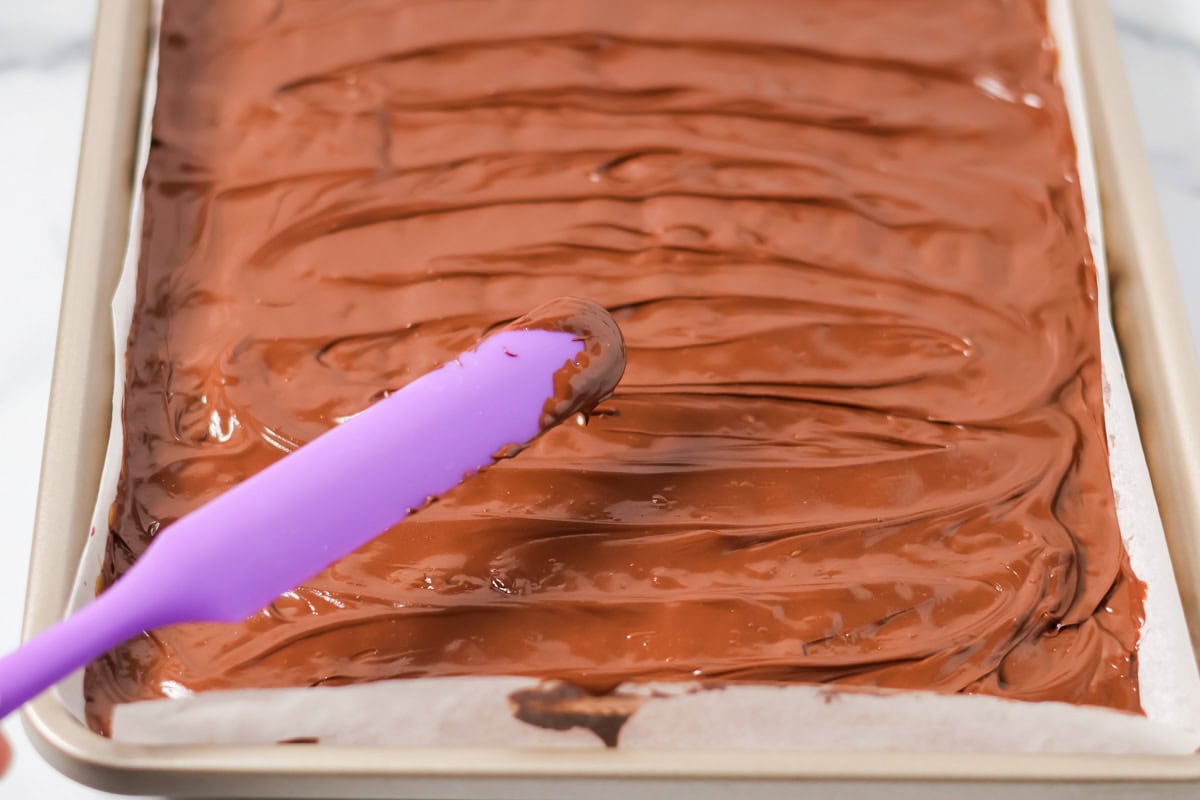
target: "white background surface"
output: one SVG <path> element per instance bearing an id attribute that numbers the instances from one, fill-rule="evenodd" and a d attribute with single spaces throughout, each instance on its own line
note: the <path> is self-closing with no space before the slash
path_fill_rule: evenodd
<path id="1" fill-rule="evenodd" d="M 96 0 L 0 0 L 0 240 L 5 254 L 0 265 L 0 401 L 0 418 L 4 425 L 0 456 L 0 505 L 6 525 L 0 533 L 0 651 L 6 651 L 18 641 L 44 423 L 86 85 L 90 37 Z M 1117 18 L 1121 44 L 1193 330 L 1200 335 L 1200 0 L 1109 0 Z M 71 783 L 39 759 L 14 718 L 2 726 L 16 749 L 12 770 L 0 783 L 0 798 L 92 798 L 108 796 Z"/>

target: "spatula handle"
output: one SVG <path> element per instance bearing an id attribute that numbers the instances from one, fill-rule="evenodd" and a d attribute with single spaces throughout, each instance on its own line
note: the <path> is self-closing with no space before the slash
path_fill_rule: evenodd
<path id="1" fill-rule="evenodd" d="M 544 404 L 554 396 L 553 375 L 583 347 L 572 334 L 539 330 L 497 333 L 455 361 L 426 375 L 166 528 L 126 573 L 94 601 L 0 661 L 0 717 L 10 712 L 80 667 L 143 630 L 173 623 L 240 620 L 396 523 L 429 497 L 443 493 L 489 462 L 504 445 L 524 443 L 536 437 Z"/>
<path id="2" fill-rule="evenodd" d="M 154 609 L 132 602 L 131 585 L 123 588 L 119 583 L 71 616 L 38 635 L 15 651 L 0 659 L 0 718 L 4 717 L 79 668 L 118 644 L 159 623 L 149 618 Z"/>
<path id="3" fill-rule="evenodd" d="M 571 321 L 606 330 L 602 343 L 585 331 L 538 327 L 506 328 L 251 477 L 164 529 L 120 580 L 72 616 L 0 661 L 0 718 L 83 665 L 141 631 L 173 623 L 208 621 L 238 622 L 396 524 L 414 510 L 488 466 L 511 447 L 529 443 L 582 398 L 592 404 L 612 391 L 624 367 L 624 349 L 619 330 L 604 310 L 588 301 L 566 300 L 539 307 L 546 324 L 563 325 L 565 310 Z"/>

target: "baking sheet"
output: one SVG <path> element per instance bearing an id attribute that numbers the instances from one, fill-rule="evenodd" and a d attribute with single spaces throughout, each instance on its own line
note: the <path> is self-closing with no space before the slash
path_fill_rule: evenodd
<path id="1" fill-rule="evenodd" d="M 1079 173 L 1099 280 L 1102 355 L 1112 475 L 1119 521 L 1134 571 L 1149 586 L 1138 667 L 1146 718 L 1106 710 L 1053 703 L 1027 704 L 987 697 L 922 693 L 862 694 L 809 686 L 770 687 L 736 686 L 712 692 L 676 684 L 641 705 L 622 729 L 620 746 L 862 750 L 882 749 L 1028 752 L 1191 753 L 1200 745 L 1200 684 L 1191 650 L 1110 321 L 1108 285 L 1094 171 L 1086 125 L 1074 34 L 1066 0 L 1049 0 L 1049 13 L 1061 56 L 1061 76 L 1079 151 Z M 514 720 L 508 699 L 511 692 L 537 684 L 525 678 L 456 678 L 394 681 L 361 686 L 219 692 L 194 697 L 120 706 L 114 718 L 114 736 L 127 741 L 257 743 L 305 737 L 331 743 L 418 745 L 602 746 L 588 730 L 549 731 Z M 93 522 L 70 607 L 74 609 L 94 596 L 121 456 L 121 393 L 124 383 L 124 351 L 132 309 L 141 225 L 141 191 L 134 201 L 129 248 L 113 308 L 117 347 L 112 431 Z M 138 163 L 140 175 L 145 163 L 157 60 L 152 48 Z M 82 717 L 82 679 L 77 675 L 61 687 L 65 704 Z"/>
<path id="2" fill-rule="evenodd" d="M 108 441 L 87 540 L 84 546 L 66 611 L 71 613 L 95 597 L 104 559 L 108 527 L 108 512 L 115 498 L 123 450 L 123 429 L 122 414 L 125 377 L 125 353 L 136 295 L 136 282 L 144 204 L 142 185 L 149 152 L 153 111 L 156 96 L 159 54 L 158 37 L 162 11 L 162 0 L 152 0 L 150 42 L 147 54 L 135 163 L 134 188 L 126 247 L 118 283 L 115 289 L 111 308 L 114 343 L 112 410 Z M 59 684 L 56 689 L 69 711 L 81 721 L 84 717 L 83 680 L 85 672 L 81 668 Z"/>

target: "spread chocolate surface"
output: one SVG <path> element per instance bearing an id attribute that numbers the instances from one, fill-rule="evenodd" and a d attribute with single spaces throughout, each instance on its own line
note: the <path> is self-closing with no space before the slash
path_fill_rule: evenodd
<path id="1" fill-rule="evenodd" d="M 979 693 L 1139 710 L 1135 658 L 1144 589 L 1131 572 L 1115 518 L 1105 442 L 1094 271 L 1053 45 L 1039 0 L 652 0 L 472 0 L 257 3 L 167 0 L 124 402 L 124 460 L 102 579 L 114 581 L 170 522 L 550 297 L 590 296 L 610 310 L 625 333 L 629 364 L 615 396 L 490 469 L 240 625 L 186 625 L 148 632 L 91 665 L 86 680 L 90 724 L 103 730 L 115 703 L 230 687 L 302 686 L 464 674 L 520 674 L 556 679 L 595 693 L 629 680 L 783 681 Z"/>

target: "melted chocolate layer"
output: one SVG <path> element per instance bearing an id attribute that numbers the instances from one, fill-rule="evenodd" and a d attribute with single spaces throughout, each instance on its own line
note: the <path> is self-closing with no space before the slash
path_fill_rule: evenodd
<path id="1" fill-rule="evenodd" d="M 162 527 L 543 300 L 562 295 L 592 296 L 612 311 L 626 334 L 629 364 L 619 391 L 589 418 L 556 429 L 240 625 L 185 625 L 144 634 L 91 665 L 86 679 L 91 722 L 102 729 L 114 703 L 229 687 L 297 686 L 461 674 L 523 674 L 563 680 L 595 692 L 635 679 L 819 682 L 968 692 L 1139 709 L 1135 661 L 1143 588 L 1131 573 L 1115 519 L 1104 432 L 1094 276 L 1076 177 L 1075 154 L 1043 10 L 1038 0 L 766 0 L 490 0 L 257 3 L 172 0 L 166 6 L 136 305 L 127 358 L 124 462 L 103 579 L 119 577 Z"/>

